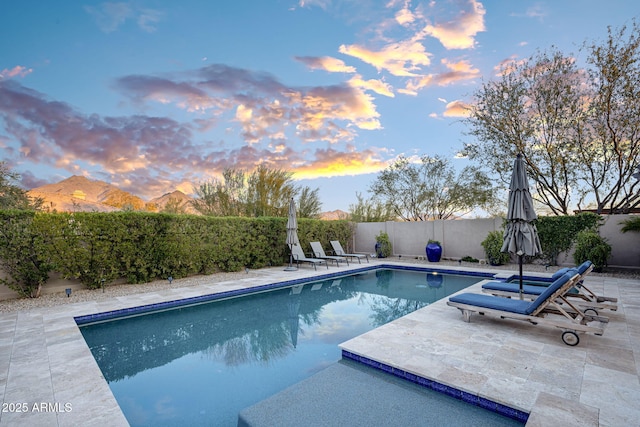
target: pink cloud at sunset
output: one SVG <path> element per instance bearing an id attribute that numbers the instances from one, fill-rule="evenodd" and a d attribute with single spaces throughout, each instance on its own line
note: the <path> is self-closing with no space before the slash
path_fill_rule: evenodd
<path id="1" fill-rule="evenodd" d="M 450 102 L 446 105 L 445 110 L 443 114 L 444 117 L 459 117 L 461 118 L 469 116 L 469 112 L 470 106 L 469 104 L 459 100 Z"/>
<path id="2" fill-rule="evenodd" d="M 395 76 L 402 76 L 407 77 L 420 75 L 421 66 L 427 66 L 431 63 L 430 58 L 430 54 L 426 52 L 423 44 L 416 40 L 407 40 L 399 42 L 390 43 L 378 50 L 374 50 L 358 45 L 340 45 L 339 52 L 359 59 L 364 62 L 375 67 L 378 71 L 385 70 Z"/>
<path id="3" fill-rule="evenodd" d="M 569 54 L 583 41 L 606 36 L 608 26 L 626 25 L 638 12 L 638 2 L 620 0 L 616 7 L 594 0 L 581 0 L 585 6 L 576 8 L 565 2 L 491 2 L 484 0 L 391 0 L 364 2 L 345 0 L 292 0 L 288 2 L 206 2 L 190 3 L 144 0 L 97 1 L 89 2 L 13 2 L 0 13 L 0 80 L 0 148 L 3 160 L 22 176 L 21 183 L 27 189 L 77 175 L 108 182 L 148 199 L 176 189 L 190 193 L 194 184 L 220 175 L 225 168 L 252 170 L 261 165 L 288 170 L 311 187 L 319 185 L 324 210 L 347 209 L 359 191 L 363 195 L 376 174 L 398 155 L 453 155 L 464 141 L 466 108 L 480 84 L 512 70 L 518 61 L 552 45 Z"/>
<path id="4" fill-rule="evenodd" d="M 5 79 L 16 77 L 24 77 L 33 72 L 33 69 L 24 67 L 24 66 L 17 65 L 11 69 L 3 69 L 0 73 L 0 80 Z"/>
<path id="5" fill-rule="evenodd" d="M 455 0 L 460 8 L 453 19 L 443 23 L 427 24 L 423 30 L 424 33 L 438 39 L 446 49 L 466 49 L 473 48 L 475 44 L 475 35 L 480 32 L 485 31 L 484 16 L 486 12 L 484 7 L 480 1 L 474 0 Z"/>

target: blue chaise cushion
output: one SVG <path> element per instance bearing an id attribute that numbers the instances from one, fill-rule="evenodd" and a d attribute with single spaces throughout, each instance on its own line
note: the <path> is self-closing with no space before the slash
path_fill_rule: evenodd
<path id="1" fill-rule="evenodd" d="M 529 315 L 537 309 L 542 304 L 550 298 L 553 293 L 554 293 L 569 281 L 576 273 L 575 269 L 570 269 L 563 276 L 548 286 L 535 300 L 531 301 L 511 299 L 482 294 L 466 293 L 455 295 L 449 298 L 449 301 L 464 304 L 520 314 Z"/>
<path id="2" fill-rule="evenodd" d="M 568 271 L 571 269 L 577 269 L 578 273 L 582 276 L 592 264 L 592 262 L 587 260 L 579 266 L 577 267 L 573 267 L 571 268 L 567 267 L 560 269 L 553 274 L 551 278 L 555 281 L 556 280 L 561 277 Z"/>

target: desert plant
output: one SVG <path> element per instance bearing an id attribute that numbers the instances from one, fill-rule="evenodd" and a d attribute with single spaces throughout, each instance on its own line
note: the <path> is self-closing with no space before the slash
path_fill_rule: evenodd
<path id="1" fill-rule="evenodd" d="M 630 218 L 620 223 L 620 224 L 624 226 L 620 229 L 623 233 L 630 232 L 640 232 L 640 216 L 637 217 L 631 218 Z"/>
<path id="2" fill-rule="evenodd" d="M 376 237 L 376 253 L 378 257 L 387 257 L 391 256 L 392 252 L 392 245 L 390 240 L 388 234 L 384 232 L 380 232 Z"/>
<path id="3" fill-rule="evenodd" d="M 578 233 L 576 240 L 576 245 L 573 257 L 576 265 L 579 265 L 588 260 L 594 264 L 594 271 L 600 272 L 607 266 L 607 262 L 611 254 L 612 247 L 597 233 L 593 231 L 582 231 Z"/>
<path id="4" fill-rule="evenodd" d="M 501 252 L 503 241 L 504 232 L 499 231 L 494 231 L 489 233 L 485 239 L 481 244 L 483 247 L 488 260 L 491 265 L 500 265 L 505 264 L 509 262 L 510 258 L 509 254 Z"/>

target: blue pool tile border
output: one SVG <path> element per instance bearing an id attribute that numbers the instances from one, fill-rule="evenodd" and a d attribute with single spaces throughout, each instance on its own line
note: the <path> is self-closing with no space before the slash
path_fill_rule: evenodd
<path id="1" fill-rule="evenodd" d="M 254 293 L 261 292 L 302 284 L 326 280 L 335 277 L 360 273 L 380 269 L 406 270 L 423 272 L 427 273 L 434 272 L 448 274 L 466 275 L 487 278 L 494 277 L 493 273 L 463 271 L 447 269 L 438 269 L 410 266 L 402 266 L 386 264 L 378 264 L 347 271 L 335 271 L 317 276 L 277 282 L 253 287 L 191 297 L 157 303 L 74 317 L 76 324 L 80 326 L 87 324 L 112 320 L 119 318 L 132 316 L 197 304 Z"/>
<path id="2" fill-rule="evenodd" d="M 491 411 L 523 423 L 527 422 L 529 414 L 525 412 L 461 390 L 446 385 L 439 382 L 422 377 L 412 373 L 374 360 L 342 349 L 342 357 L 365 365 L 372 368 L 382 371 L 425 388 L 442 393 L 465 402 Z"/>

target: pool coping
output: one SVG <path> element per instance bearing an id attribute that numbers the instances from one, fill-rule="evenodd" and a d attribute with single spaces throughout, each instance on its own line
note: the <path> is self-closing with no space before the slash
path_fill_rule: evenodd
<path id="1" fill-rule="evenodd" d="M 321 281 L 345 275 L 344 271 L 320 274 L 312 279 L 304 278 L 282 281 L 252 287 L 196 296 L 127 308 L 73 317 L 79 326 L 133 316 L 197 304 L 201 304 L 234 297 L 284 288 L 314 281 Z M 401 265 L 387 264 L 360 267 L 349 271 L 349 275 L 385 268 L 396 270 L 424 272 L 434 272 L 442 274 L 453 274 L 486 278 L 492 278 L 496 276 L 492 273 L 468 271 L 463 274 L 458 270 Z"/>
<path id="2" fill-rule="evenodd" d="M 372 260 L 371 265 L 332 268 L 328 276 L 319 271 L 301 268 L 296 272 L 284 272 L 281 267 L 259 270 L 259 277 L 186 287 L 175 284 L 176 288 L 112 298 L 106 301 L 92 301 L 26 311 L 0 314 L 0 387 L 4 402 L 51 403 L 48 411 L 0 412 L 0 425 L 116 426 L 129 425 L 84 340 L 74 318 L 232 290 L 253 288 L 278 282 L 296 285 L 299 281 L 322 280 L 321 276 L 329 277 L 381 267 L 387 264 L 402 268 L 424 270 L 423 266 Z M 639 319 L 633 311 L 625 312 L 625 307 L 632 309 L 640 304 L 640 295 L 634 291 L 640 284 L 638 280 L 588 277 L 590 288 L 611 296 L 623 297 L 618 311 L 611 316 L 613 321 L 604 336 L 584 341 L 574 352 L 584 361 L 576 368 L 583 387 L 571 396 L 558 395 L 558 390 L 536 389 L 534 402 L 521 409 L 531 410 L 527 426 L 542 426 L 561 420 L 567 425 L 616 425 L 626 419 L 640 419 L 640 409 L 633 402 L 640 400 L 640 383 L 638 375 L 640 368 Z M 415 329 L 418 322 L 441 316 L 440 310 L 435 303 L 422 309 L 410 319 L 402 318 L 389 324 L 391 328 L 405 328 L 406 334 L 423 334 L 407 338 L 396 334 L 390 345 L 400 344 L 409 347 L 428 337 L 429 330 Z M 375 357 L 375 351 L 350 349 L 356 342 L 347 342 L 342 349 L 402 369 L 405 363 L 386 363 L 385 357 Z M 473 330 L 493 334 L 506 328 L 496 323 L 472 322 Z M 460 334 L 462 322 L 454 309 L 447 307 L 452 336 Z M 555 339 L 551 339 L 553 345 L 545 344 L 545 352 L 566 354 L 567 350 L 556 346 Z M 533 328 L 517 330 L 537 339 L 548 335 Z M 475 355 L 466 348 L 454 348 L 460 361 Z M 509 395 L 509 390 L 484 391 L 483 395 Z M 486 273 L 486 270 L 463 267 L 453 271 Z M 529 383 L 515 377 L 511 386 L 524 387 Z M 370 348 L 388 345 L 380 338 L 375 338 Z M 365 343 L 372 338 L 366 334 L 357 338 L 357 344 Z M 64 402 L 73 402 L 73 411 L 64 411 Z M 442 381 L 464 389 L 464 382 Z M 510 273 L 493 271 L 498 279 Z M 410 364 L 406 372 L 415 373 L 415 366 Z M 439 271 L 447 270 L 436 266 L 429 267 Z M 611 398 L 603 402 L 603 393 Z M 397 356 L 409 356 L 398 352 Z"/>

